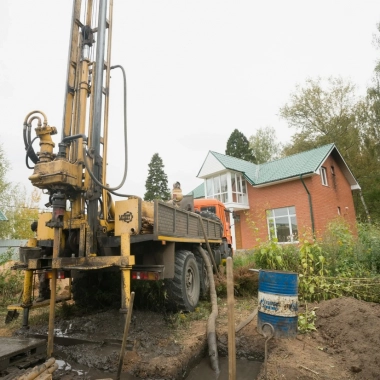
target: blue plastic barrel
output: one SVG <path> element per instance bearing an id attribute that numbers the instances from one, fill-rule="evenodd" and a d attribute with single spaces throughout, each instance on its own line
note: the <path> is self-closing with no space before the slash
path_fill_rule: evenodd
<path id="1" fill-rule="evenodd" d="M 268 270 L 259 270 L 258 298 L 258 308 L 257 329 L 260 334 L 264 334 L 262 326 L 266 323 L 272 324 L 274 330 L 274 337 L 279 338 L 292 338 L 297 335 L 298 313 L 298 274 L 291 272 Z"/>

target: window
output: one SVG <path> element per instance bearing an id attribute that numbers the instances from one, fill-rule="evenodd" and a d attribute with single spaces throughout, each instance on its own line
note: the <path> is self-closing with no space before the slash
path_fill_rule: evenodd
<path id="1" fill-rule="evenodd" d="M 269 235 L 271 239 L 276 239 L 280 243 L 285 243 L 298 241 L 298 231 L 296 215 L 295 209 L 294 205 L 289 207 L 280 208 L 269 210 L 267 210 L 267 219 Z"/>
<path id="2" fill-rule="evenodd" d="M 327 174 L 326 169 L 325 167 L 321 167 L 320 169 L 320 173 L 321 177 L 322 185 L 327 186 L 328 186 L 327 178 Z"/>
<path id="3" fill-rule="evenodd" d="M 201 211 L 205 211 L 210 212 L 216 215 L 216 207 L 214 206 L 208 206 L 204 207 L 201 207 Z"/>
<path id="4" fill-rule="evenodd" d="M 233 173 L 231 173 L 232 198 L 232 202 L 239 203 L 244 203 L 246 194 L 247 193 L 246 186 L 246 182 L 244 178 L 243 178 L 241 174 Z"/>
<path id="5" fill-rule="evenodd" d="M 227 178 L 227 174 L 223 174 L 221 175 L 206 179 L 206 198 L 212 198 L 217 199 L 224 203 L 228 202 L 228 193 Z"/>

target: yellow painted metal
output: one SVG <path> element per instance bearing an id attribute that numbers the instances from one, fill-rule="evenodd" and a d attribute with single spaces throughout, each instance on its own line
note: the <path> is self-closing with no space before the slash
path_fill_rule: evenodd
<path id="1" fill-rule="evenodd" d="M 83 270 L 98 269 L 114 266 L 118 266 L 123 267 L 133 265 L 135 264 L 135 257 L 131 255 L 123 256 L 95 256 L 81 257 L 60 257 L 52 260 L 52 267 L 59 269 L 79 269 Z M 29 259 L 29 266 L 38 267 L 39 259 Z"/>
<path id="2" fill-rule="evenodd" d="M 122 268 L 122 289 L 121 306 L 121 310 L 124 314 L 128 309 L 130 301 L 131 285 L 131 270 L 126 268 Z"/>
<path id="3" fill-rule="evenodd" d="M 79 244 L 78 255 L 79 257 L 83 257 L 85 253 L 85 242 L 86 242 L 85 238 L 86 234 L 86 230 L 87 224 L 85 223 L 81 223 L 80 228 L 80 233 Z"/>
<path id="4" fill-rule="evenodd" d="M 51 357 L 53 353 L 54 326 L 55 313 L 56 293 L 57 273 L 57 269 L 52 269 L 51 288 L 50 302 L 49 313 L 48 339 L 47 348 L 47 356 Z M 61 242 L 62 228 L 54 228 L 54 235 L 53 256 L 53 260 L 58 258 L 61 246 Z"/>
<path id="5" fill-rule="evenodd" d="M 23 307 L 28 307 L 31 305 L 32 293 L 33 272 L 33 270 L 26 270 L 25 273 L 24 278 L 24 282 L 22 299 L 22 303 Z"/>
<path id="6" fill-rule="evenodd" d="M 37 239 L 35 238 L 32 238 L 28 239 L 28 241 L 26 245 L 28 247 L 37 247 Z"/>
<path id="7" fill-rule="evenodd" d="M 78 48 L 78 39 L 80 35 L 80 25 L 73 20 L 79 20 L 81 11 L 81 0 L 75 0 L 73 11 L 73 18 L 71 28 L 71 35 L 69 55 L 68 63 L 67 68 L 67 88 L 65 101 L 64 116 L 63 137 L 69 136 L 73 134 L 71 130 L 71 124 L 74 106 L 74 100 L 77 93 L 75 90 L 75 85 L 76 71 L 78 66 L 78 62 L 80 57 L 80 51 Z M 68 147 L 67 152 L 68 154 Z"/>
<path id="8" fill-rule="evenodd" d="M 115 236 L 120 236 L 124 234 L 138 234 L 140 230 L 141 226 L 141 219 L 140 215 L 141 211 L 141 200 L 138 198 L 127 199 L 129 200 L 117 201 L 115 203 Z"/>
<path id="9" fill-rule="evenodd" d="M 105 227 L 107 231 L 113 231 L 115 227 L 115 223 L 113 221 L 109 221 L 102 219 L 99 222 L 99 224 L 103 227 Z"/>
<path id="10" fill-rule="evenodd" d="M 126 313 L 128 309 L 130 301 L 131 287 L 131 265 L 134 265 L 134 256 L 130 256 L 130 236 L 127 232 L 121 235 L 121 254 L 122 258 L 127 258 L 130 263 L 129 266 L 124 266 L 126 267 L 121 268 L 122 272 L 122 287 L 121 308 L 121 312 Z"/>
<path id="11" fill-rule="evenodd" d="M 70 186 L 78 190 L 82 188 L 82 165 L 77 163 L 71 163 L 67 161 L 63 160 L 57 160 L 50 162 L 39 163 L 35 165 L 34 173 L 29 178 L 33 185 L 39 188 L 44 189 L 54 185 L 65 185 Z"/>
<path id="12" fill-rule="evenodd" d="M 204 243 L 206 239 L 202 238 L 197 238 L 179 237 L 167 236 L 159 235 L 157 238 L 158 240 L 165 241 L 179 242 L 196 243 Z M 220 244 L 222 243 L 222 239 L 208 239 L 208 242 L 211 243 Z"/>
<path id="13" fill-rule="evenodd" d="M 51 127 L 46 125 L 41 126 L 39 125 L 35 130 L 37 136 L 39 137 L 40 141 L 39 163 L 52 161 L 54 157 L 53 154 L 53 149 L 55 145 L 51 137 L 51 135 L 57 134 L 57 130 L 55 127 Z"/>
<path id="14" fill-rule="evenodd" d="M 37 239 L 40 240 L 53 240 L 54 238 L 54 233 L 53 229 L 46 226 L 46 222 L 48 222 L 52 217 L 52 213 L 48 212 L 50 213 L 43 213 L 38 215 L 38 220 Z"/>
<path id="15" fill-rule="evenodd" d="M 130 254 L 130 234 L 126 233 L 123 233 L 121 236 L 121 256 L 124 257 L 131 257 Z"/>

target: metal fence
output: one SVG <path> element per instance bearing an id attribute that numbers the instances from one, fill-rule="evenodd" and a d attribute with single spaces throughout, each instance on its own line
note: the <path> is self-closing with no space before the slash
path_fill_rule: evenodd
<path id="1" fill-rule="evenodd" d="M 12 250 L 12 260 L 19 260 L 19 247 L 24 245 L 26 244 L 28 240 L 16 239 L 9 239 L 1 240 L 0 238 L 0 255 L 1 255 L 9 250 L 8 249 Z"/>

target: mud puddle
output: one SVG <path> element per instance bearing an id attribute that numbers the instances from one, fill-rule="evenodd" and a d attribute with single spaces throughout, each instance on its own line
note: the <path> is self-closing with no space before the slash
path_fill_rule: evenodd
<path id="1" fill-rule="evenodd" d="M 54 356 L 59 367 L 54 376 L 55 379 L 67 380 L 72 379 L 86 379 L 90 380 L 103 379 L 116 379 L 116 369 L 115 364 L 118 360 L 121 345 L 121 341 L 114 339 L 108 339 L 101 341 L 94 341 L 68 337 L 63 334 L 58 334 L 54 338 Z M 252 380 L 256 379 L 259 373 L 262 363 L 258 361 L 243 359 L 236 359 L 236 377 L 240 380 Z M 211 380 L 215 379 L 215 373 L 211 368 L 209 358 L 205 357 L 193 368 L 185 378 L 188 380 Z M 97 357 L 108 358 L 112 357 L 112 365 L 107 359 L 103 364 L 104 371 L 93 367 L 91 362 L 87 361 L 85 356 L 75 355 L 79 362 L 73 360 L 71 356 L 71 352 L 91 351 L 95 349 Z M 228 357 L 219 357 L 220 374 L 217 380 L 228 380 L 229 376 L 228 367 Z M 142 379 L 127 373 L 121 373 L 121 379 L 128 380 L 137 380 Z M 47 336 L 40 334 L 28 334 L 31 337 L 47 340 Z M 97 365 L 99 368 L 99 361 Z"/>
<path id="2" fill-rule="evenodd" d="M 240 380 L 252 380 L 256 379 L 262 366 L 261 362 L 240 359 L 236 361 L 236 378 Z M 210 366 L 210 362 L 208 358 L 204 358 L 197 366 L 192 369 L 188 377 L 186 377 L 186 380 L 215 380 L 215 374 Z M 218 380 L 229 380 L 228 361 L 228 357 L 219 357 L 219 361 L 220 373 Z"/>
<path id="3" fill-rule="evenodd" d="M 92 380 L 108 378 L 109 379 L 115 379 L 117 374 L 104 371 L 100 371 L 96 369 L 83 366 L 77 363 L 71 363 L 63 359 L 61 357 L 67 356 L 63 353 L 58 353 L 58 356 L 62 359 L 57 359 L 56 361 L 59 366 L 56 376 L 54 378 L 63 380 L 74 379 L 85 379 Z M 261 362 L 238 359 L 236 362 L 236 378 L 240 380 L 252 380 L 256 379 L 260 371 L 262 364 Z M 210 365 L 209 358 L 204 358 L 199 364 L 192 369 L 186 379 L 187 380 L 215 380 L 215 374 Z M 219 360 L 220 374 L 217 380 L 229 380 L 228 363 L 228 357 L 220 357 Z M 126 373 L 121 373 L 121 380 L 140 380 L 142 379 Z M 158 378 L 156 380 L 162 380 L 164 379 Z M 155 379 L 149 378 L 151 380 Z"/>
<path id="4" fill-rule="evenodd" d="M 80 364 L 67 359 L 67 355 L 63 352 L 56 351 L 56 355 L 57 357 L 56 362 L 59 366 L 57 370 L 53 373 L 53 379 L 68 380 L 75 380 L 84 379 L 88 380 L 105 379 L 116 379 L 116 372 L 103 371 Z M 142 380 L 127 373 L 121 373 L 120 380 Z"/>

